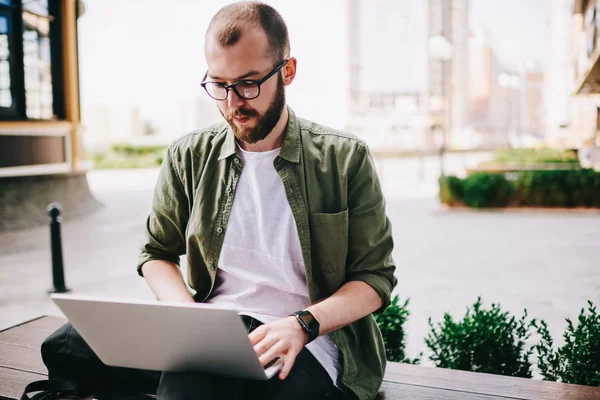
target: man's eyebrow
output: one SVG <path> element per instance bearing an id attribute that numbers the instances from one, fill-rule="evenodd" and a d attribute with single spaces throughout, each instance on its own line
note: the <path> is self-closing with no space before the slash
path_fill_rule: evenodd
<path id="1" fill-rule="evenodd" d="M 241 80 L 242 80 L 251 76 L 259 74 L 259 72 L 257 71 L 252 70 L 247 73 L 240 76 L 232 80 L 235 82 Z M 210 77 L 211 79 L 218 80 L 223 80 L 222 78 L 208 74 L 208 71 L 207 73 L 207 77 L 211 76 Z"/>

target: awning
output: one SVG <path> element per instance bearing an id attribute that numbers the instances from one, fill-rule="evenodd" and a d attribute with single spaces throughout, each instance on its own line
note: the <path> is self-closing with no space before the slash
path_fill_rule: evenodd
<path id="1" fill-rule="evenodd" d="M 587 4 L 588 0 L 575 0 L 573 8 L 573 14 L 582 14 Z"/>
<path id="2" fill-rule="evenodd" d="M 590 66 L 586 72 L 581 74 L 579 78 L 575 83 L 575 94 L 593 94 L 600 93 L 600 46 L 598 46 L 590 57 L 589 62 L 590 62 Z"/>

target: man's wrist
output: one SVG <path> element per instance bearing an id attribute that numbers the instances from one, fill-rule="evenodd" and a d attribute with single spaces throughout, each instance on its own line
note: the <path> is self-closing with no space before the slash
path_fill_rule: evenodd
<path id="1" fill-rule="evenodd" d="M 304 339 L 304 343 L 305 345 L 309 343 L 310 337 L 308 333 L 296 319 L 295 315 L 291 315 L 287 318 L 291 318 L 294 322 L 293 322 L 296 326 L 299 332 L 303 335 Z"/>
<path id="2" fill-rule="evenodd" d="M 312 314 L 312 313 L 306 310 L 298 311 L 291 315 L 296 318 L 297 322 L 308 337 L 306 344 L 310 343 L 314 340 L 319 336 L 320 326 L 318 321 Z"/>

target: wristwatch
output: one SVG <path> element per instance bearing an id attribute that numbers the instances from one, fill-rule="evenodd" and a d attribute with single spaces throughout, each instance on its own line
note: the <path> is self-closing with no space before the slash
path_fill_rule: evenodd
<path id="1" fill-rule="evenodd" d="M 308 333 L 309 337 L 307 344 L 311 342 L 319 336 L 320 325 L 316 318 L 308 311 L 304 310 L 305 311 L 298 311 L 290 316 L 295 316 L 297 320 L 302 327 L 304 331 Z"/>

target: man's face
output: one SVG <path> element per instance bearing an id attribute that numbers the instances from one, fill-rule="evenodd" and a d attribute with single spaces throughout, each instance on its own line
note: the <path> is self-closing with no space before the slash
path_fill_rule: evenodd
<path id="1" fill-rule="evenodd" d="M 213 34 L 209 34 L 206 43 L 206 56 L 208 67 L 208 75 L 205 81 L 216 81 L 231 84 L 243 79 L 261 79 L 270 72 L 281 60 L 274 63 L 268 52 L 268 40 L 264 30 L 258 28 L 245 28 L 240 39 L 235 45 L 227 47 L 220 46 Z M 249 143 L 255 143 L 265 138 L 275 126 L 279 120 L 285 104 L 284 82 L 280 71 L 260 85 L 260 94 L 257 98 L 250 100 L 243 99 L 230 89 L 226 100 L 217 102 L 219 110 L 231 127 L 237 139 Z"/>

